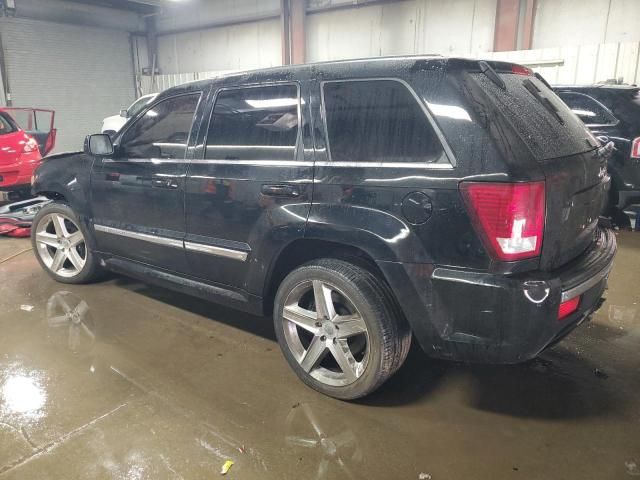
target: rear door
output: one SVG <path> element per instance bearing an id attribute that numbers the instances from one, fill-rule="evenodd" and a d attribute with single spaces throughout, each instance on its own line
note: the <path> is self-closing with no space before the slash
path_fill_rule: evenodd
<path id="1" fill-rule="evenodd" d="M 201 278 L 261 296 L 264 276 L 274 255 L 288 243 L 303 236 L 311 200 L 313 176 L 313 153 L 307 111 L 309 103 L 304 83 L 286 83 L 238 86 L 221 89 L 217 92 L 209 122 L 199 141 L 204 146 L 190 164 L 186 190 L 186 215 L 187 231 L 185 246 L 191 272 Z"/>
<path id="2" fill-rule="evenodd" d="M 504 87 L 484 73 L 472 73 L 471 77 L 477 82 L 497 108 L 493 114 L 502 115 L 531 152 L 546 177 L 546 217 L 541 264 L 543 270 L 559 267 L 579 255 L 592 243 L 600 214 L 605 206 L 610 180 L 606 168 L 606 158 L 597 155 L 598 142 L 580 120 L 555 93 L 535 76 L 512 72 L 509 67 L 508 73 L 498 71 Z"/>
<path id="3" fill-rule="evenodd" d="M 424 103 L 411 85 L 401 78 L 346 78 L 338 80 L 333 76 L 324 81 L 321 72 L 314 88 L 320 104 L 319 112 L 314 109 L 316 152 L 313 204 L 307 227 L 307 237 L 361 246 L 377 261 L 395 261 L 429 264 L 463 264 L 479 266 L 483 260 L 470 254 L 468 248 L 452 248 L 452 242 L 466 245 L 468 236 L 464 220 L 464 207 L 459 199 L 457 174 L 452 163 L 454 159 Z M 433 88 L 439 80 L 430 77 L 428 82 Z"/>
<path id="4" fill-rule="evenodd" d="M 177 272 L 187 272 L 183 243 L 185 233 L 184 210 L 184 182 L 186 171 L 186 154 L 191 134 L 197 135 L 197 129 L 192 128 L 202 93 L 195 92 L 166 98 L 154 104 L 115 140 L 115 155 L 111 158 L 95 158 L 91 175 L 92 190 L 92 203 L 95 233 L 98 250 L 143 263 Z"/>

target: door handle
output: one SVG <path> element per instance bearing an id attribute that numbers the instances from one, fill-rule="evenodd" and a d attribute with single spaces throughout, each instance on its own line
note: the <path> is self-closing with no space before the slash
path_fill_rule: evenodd
<path id="1" fill-rule="evenodd" d="M 152 182 L 152 186 L 157 188 L 174 189 L 178 189 L 178 179 L 174 177 L 153 177 Z"/>
<path id="2" fill-rule="evenodd" d="M 298 197 L 300 194 L 299 190 L 296 186 L 284 184 L 264 184 L 261 188 L 261 193 L 266 196 L 287 197 Z"/>

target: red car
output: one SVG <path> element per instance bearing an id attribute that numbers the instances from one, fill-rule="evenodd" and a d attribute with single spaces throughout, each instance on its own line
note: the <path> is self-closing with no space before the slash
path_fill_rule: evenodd
<path id="1" fill-rule="evenodd" d="M 30 193 L 30 180 L 33 173 L 40 164 L 43 157 L 53 149 L 55 145 L 56 130 L 54 128 L 55 111 L 29 108 L 15 108 L 5 107 L 0 109 L 0 201 L 14 200 L 26 196 Z"/>

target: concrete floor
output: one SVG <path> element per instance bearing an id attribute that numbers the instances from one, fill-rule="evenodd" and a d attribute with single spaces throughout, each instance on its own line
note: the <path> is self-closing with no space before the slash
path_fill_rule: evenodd
<path id="1" fill-rule="evenodd" d="M 0 478 L 33 479 L 115 478 L 119 479 L 216 478 L 227 458 L 235 462 L 227 478 L 250 479 L 322 478 L 405 479 L 621 479 L 640 476 L 640 294 L 640 234 L 619 233 L 619 256 L 611 277 L 607 303 L 590 323 L 532 363 L 511 367 L 469 366 L 430 360 L 414 347 L 403 369 L 375 395 L 359 403 L 345 403 L 321 396 L 304 386 L 288 368 L 275 343 L 269 319 L 253 317 L 121 277 L 97 285 L 69 286 L 55 283 L 45 275 L 30 252 L 2 260 L 29 247 L 28 241 L 0 239 Z"/>

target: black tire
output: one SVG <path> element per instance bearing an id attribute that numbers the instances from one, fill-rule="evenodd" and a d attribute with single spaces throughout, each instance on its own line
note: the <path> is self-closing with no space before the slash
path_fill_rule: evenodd
<path id="1" fill-rule="evenodd" d="M 31 235 L 31 241 L 33 250 L 36 257 L 42 268 L 55 280 L 62 283 L 73 284 L 84 284 L 94 282 L 102 278 L 105 272 L 103 268 L 99 265 L 99 260 L 93 252 L 93 242 L 90 234 L 74 212 L 66 203 L 60 202 L 54 202 L 47 205 L 40 210 L 35 217 L 32 224 Z M 38 230 L 42 222 L 47 222 L 47 217 L 53 214 L 61 215 L 72 222 L 82 234 L 84 241 L 84 265 L 78 270 L 77 274 L 69 275 L 60 275 L 55 272 L 48 266 L 43 258 L 43 254 L 42 248 L 36 240 Z"/>
<path id="2" fill-rule="evenodd" d="M 399 369 L 405 360 L 411 344 L 411 332 L 388 285 L 367 269 L 343 260 L 324 258 L 306 264 L 294 270 L 283 280 L 278 289 L 274 304 L 274 321 L 276 336 L 285 357 L 292 368 L 302 381 L 319 392 L 338 399 L 349 400 L 364 397 L 377 389 Z M 285 331 L 288 322 L 283 315 L 285 304 L 291 293 L 304 284 L 315 280 L 330 284 L 346 296 L 366 324 L 368 344 L 368 361 L 365 368 L 357 379 L 346 385 L 336 386 L 320 381 L 302 368 L 294 353 L 287 342 Z"/>

